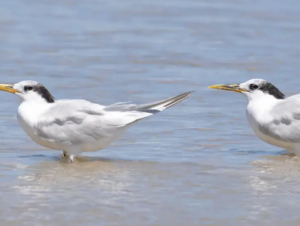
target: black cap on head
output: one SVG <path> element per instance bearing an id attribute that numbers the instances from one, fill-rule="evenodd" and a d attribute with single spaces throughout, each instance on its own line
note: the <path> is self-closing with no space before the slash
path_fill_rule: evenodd
<path id="1" fill-rule="evenodd" d="M 24 86 L 24 90 L 25 92 L 29 91 L 33 90 L 32 91 L 36 92 L 46 100 L 46 102 L 50 103 L 54 103 L 55 101 L 54 97 L 51 94 L 43 85 L 39 84 L 35 84 L 31 85 L 28 85 Z"/>
<path id="2" fill-rule="evenodd" d="M 285 97 L 285 95 L 277 88 L 272 84 L 268 82 L 263 82 L 259 87 L 258 89 L 273 96 L 277 99 L 284 99 Z"/>

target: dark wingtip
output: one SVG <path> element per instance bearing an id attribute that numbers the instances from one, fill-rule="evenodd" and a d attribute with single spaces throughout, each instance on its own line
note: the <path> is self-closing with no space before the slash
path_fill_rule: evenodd
<path id="1" fill-rule="evenodd" d="M 169 108 L 170 107 L 186 99 L 190 96 L 190 94 L 194 92 L 195 91 L 191 91 L 184 93 L 170 99 L 174 99 L 172 101 L 165 105 L 165 107 Z"/>
<path id="2" fill-rule="evenodd" d="M 194 90 L 190 91 L 189 91 L 178 96 L 181 96 L 188 95 L 188 96 L 193 93 L 197 91 Z"/>

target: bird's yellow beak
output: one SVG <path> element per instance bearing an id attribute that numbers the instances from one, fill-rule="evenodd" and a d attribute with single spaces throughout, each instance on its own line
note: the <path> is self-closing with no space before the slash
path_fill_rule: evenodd
<path id="1" fill-rule="evenodd" d="M 0 84 L 0 90 L 8 92 L 15 94 L 16 93 L 20 93 L 20 91 L 13 88 L 13 85 L 9 84 Z"/>
<path id="2" fill-rule="evenodd" d="M 209 86 L 209 88 L 214 89 L 226 90 L 230 91 L 239 92 L 239 93 L 244 92 L 250 92 L 246 89 L 243 89 L 239 87 L 239 84 L 232 84 L 230 85 L 217 85 Z"/>

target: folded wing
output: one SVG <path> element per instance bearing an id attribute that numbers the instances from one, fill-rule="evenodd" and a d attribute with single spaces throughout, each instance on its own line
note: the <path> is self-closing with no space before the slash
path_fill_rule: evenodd
<path id="1" fill-rule="evenodd" d="M 180 102 L 188 97 L 191 92 L 189 92 L 164 100 L 149 104 L 137 105 L 125 103 L 121 103 L 108 106 L 107 107 L 83 100 L 66 100 L 56 101 L 41 117 L 38 123 L 34 126 L 36 135 L 49 142 L 59 142 L 66 145 L 75 145 L 83 143 L 92 143 L 103 138 L 114 136 L 123 128 L 146 117 L 162 111 Z"/>
<path id="2" fill-rule="evenodd" d="M 296 95 L 288 98 L 280 102 L 272 109 L 268 118 L 270 120 L 267 120 L 261 124 L 260 128 L 259 128 L 261 132 L 281 141 L 297 143 L 300 143 L 300 95 Z"/>

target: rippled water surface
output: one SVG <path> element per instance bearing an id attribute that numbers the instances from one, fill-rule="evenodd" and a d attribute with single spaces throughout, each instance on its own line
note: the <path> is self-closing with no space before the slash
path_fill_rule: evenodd
<path id="1" fill-rule="evenodd" d="M 289 155 L 283 150 L 264 143 L 254 136 L 246 121 L 245 112 L 246 100 L 239 94 L 207 89 L 208 85 L 223 83 L 240 83 L 252 78 L 266 78 L 288 95 L 299 93 L 300 76 L 300 8 L 297 0 L 264 0 L 260 1 L 238 0 L 225 1 L 169 0 L 133 1 L 67 0 L 37 1 L 12 0 L 0 2 L 0 83 L 13 83 L 23 80 L 36 80 L 45 85 L 56 98 L 81 98 L 104 104 L 110 104 L 121 101 L 144 103 L 162 99 L 187 91 L 197 90 L 190 98 L 171 109 L 140 122 L 134 126 L 120 139 L 103 151 L 84 155 L 72 164 L 60 162 L 61 152 L 44 149 L 31 141 L 19 126 L 15 115 L 18 104 L 16 97 L 8 93 L 0 92 L 0 213 L 1 225 L 137 225 L 141 226 L 258 225 L 300 225 L 300 159 Z"/>

